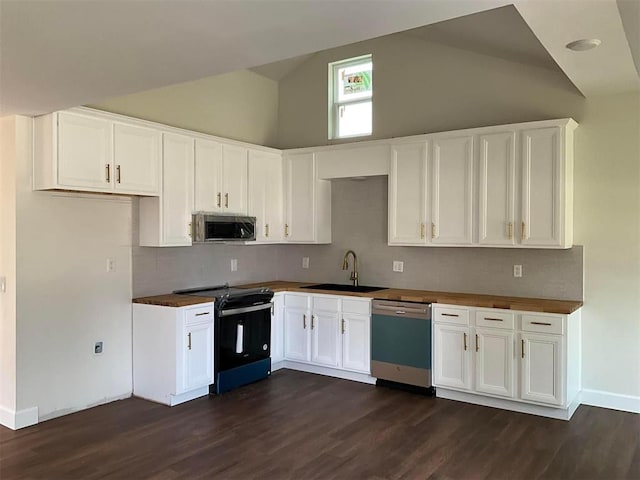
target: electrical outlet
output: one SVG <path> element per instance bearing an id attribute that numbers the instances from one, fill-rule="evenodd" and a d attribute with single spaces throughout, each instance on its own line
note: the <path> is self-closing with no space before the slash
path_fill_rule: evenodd
<path id="1" fill-rule="evenodd" d="M 232 272 L 234 272 L 238 270 L 238 260 L 236 259 L 231 259 L 231 265 L 230 267 Z"/>
<path id="2" fill-rule="evenodd" d="M 116 270 L 116 262 L 114 258 L 107 258 L 106 266 L 106 270 L 108 273 L 117 271 Z"/>
<path id="3" fill-rule="evenodd" d="M 523 277 L 522 276 L 523 274 L 522 265 L 514 265 L 513 268 L 513 276 L 517 278 Z"/>
<path id="4" fill-rule="evenodd" d="M 304 269 L 308 269 L 309 267 L 309 257 L 303 257 L 302 260 L 302 268 Z"/>
<path id="5" fill-rule="evenodd" d="M 103 352 L 103 342 L 101 341 L 97 341 L 99 342 L 95 342 L 94 349 L 94 355 L 101 355 Z"/>
<path id="6" fill-rule="evenodd" d="M 395 272 L 402 273 L 404 268 L 404 262 L 402 261 L 393 261 L 393 272 Z"/>

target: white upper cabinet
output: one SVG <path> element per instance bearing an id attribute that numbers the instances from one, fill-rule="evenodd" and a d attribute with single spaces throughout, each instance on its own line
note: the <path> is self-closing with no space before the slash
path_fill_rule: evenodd
<path id="1" fill-rule="evenodd" d="M 277 153 L 249 150 L 248 179 L 248 215 L 256 217 L 256 242 L 265 243 L 280 242 L 284 234 L 283 209 L 283 161 L 281 155 Z"/>
<path id="2" fill-rule="evenodd" d="M 39 190 L 59 189 L 106 193 L 115 193 L 146 196 L 158 196 L 161 173 L 161 133 L 157 130 L 137 125 L 133 119 L 130 125 L 114 119 L 121 117 L 82 108 L 37 117 L 34 122 L 34 189 Z"/>
<path id="3" fill-rule="evenodd" d="M 114 159 L 115 177 L 114 190 L 119 193 L 139 194 L 144 193 L 151 194 L 158 193 L 160 180 L 161 148 L 162 134 L 157 130 L 138 126 L 115 123 L 114 128 Z"/>
<path id="4" fill-rule="evenodd" d="M 427 142 L 393 145 L 391 149 L 391 157 L 389 169 L 388 189 L 389 195 L 388 199 L 389 217 L 388 243 L 405 245 L 410 244 L 426 244 L 427 208 L 426 186 L 427 182 Z"/>
<path id="5" fill-rule="evenodd" d="M 293 243 L 331 243 L 331 185 L 329 181 L 317 179 L 315 153 L 286 154 L 284 162 L 285 174 L 285 213 L 284 240 Z"/>
<path id="6" fill-rule="evenodd" d="M 479 135 L 479 185 L 478 240 L 480 244 L 498 246 L 515 244 L 515 190 L 516 186 L 515 131 L 508 131 L 483 135 Z"/>
<path id="7" fill-rule="evenodd" d="M 230 213 L 243 215 L 247 213 L 247 164 L 248 148 L 197 138 L 195 142 L 195 211 Z"/>
<path id="8" fill-rule="evenodd" d="M 139 203 L 140 213 L 140 246 L 188 246 L 192 244 L 191 217 L 193 208 L 194 156 L 194 147 L 193 138 L 182 135 L 164 133 L 163 138 L 163 178 L 160 198 L 142 198 Z"/>
<path id="9" fill-rule="evenodd" d="M 473 208 L 473 136 L 468 136 L 456 137 L 434 138 L 433 142 L 431 196 L 431 242 L 435 244 L 453 245 L 472 244 Z"/>
<path id="10" fill-rule="evenodd" d="M 565 210 L 564 206 L 566 190 L 564 174 L 565 168 L 562 152 L 563 143 L 561 136 L 561 129 L 557 127 L 528 129 L 521 132 L 522 191 L 521 189 L 522 213 L 520 229 L 520 237 L 522 245 L 543 246 L 562 246 L 564 242 L 564 220 Z"/>

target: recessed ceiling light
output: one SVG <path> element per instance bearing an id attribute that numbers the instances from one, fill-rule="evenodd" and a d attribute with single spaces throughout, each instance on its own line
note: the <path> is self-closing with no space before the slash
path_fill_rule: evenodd
<path id="1" fill-rule="evenodd" d="M 571 42 L 566 45 L 566 48 L 575 51 L 584 51 L 592 49 L 598 47 L 602 43 L 600 39 L 594 39 L 582 39 Z"/>

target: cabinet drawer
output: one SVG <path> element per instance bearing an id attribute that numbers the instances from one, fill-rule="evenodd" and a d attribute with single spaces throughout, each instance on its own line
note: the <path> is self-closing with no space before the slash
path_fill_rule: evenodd
<path id="1" fill-rule="evenodd" d="M 213 304 L 210 303 L 196 308 L 192 308 L 188 309 L 185 313 L 185 319 L 187 325 L 206 322 L 213 321 L 213 315 L 214 311 Z"/>
<path id="2" fill-rule="evenodd" d="M 528 314 L 522 314 L 521 318 L 522 324 L 521 330 L 529 332 L 557 334 L 564 334 L 563 321 L 563 316 L 557 316 L 536 315 Z"/>
<path id="3" fill-rule="evenodd" d="M 349 299 L 346 298 L 342 300 L 342 311 L 345 313 L 350 313 L 366 315 L 371 315 L 371 302 L 367 300 L 368 301 Z"/>
<path id="4" fill-rule="evenodd" d="M 469 325 L 469 310 L 464 308 L 444 307 L 436 306 L 433 310 L 433 322 L 447 323 L 461 325 Z"/>
<path id="5" fill-rule="evenodd" d="M 305 310 L 309 308 L 309 297 L 306 295 L 295 295 L 287 294 L 284 299 L 286 307 L 294 308 L 303 309 Z"/>
<path id="6" fill-rule="evenodd" d="M 327 311 L 336 312 L 340 310 L 340 297 L 315 297 L 315 295 L 312 299 L 314 311 L 318 310 L 322 310 Z"/>
<path id="7" fill-rule="evenodd" d="M 514 330 L 515 326 L 515 314 L 512 312 L 505 312 L 490 310 L 477 310 L 475 314 L 475 325 L 479 327 L 498 328 L 503 329 Z"/>

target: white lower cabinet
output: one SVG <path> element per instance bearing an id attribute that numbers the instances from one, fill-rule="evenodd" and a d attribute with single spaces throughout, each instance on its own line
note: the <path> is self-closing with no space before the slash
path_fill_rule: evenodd
<path id="1" fill-rule="evenodd" d="M 135 303 L 133 307 L 133 395 L 172 406 L 208 394 L 209 386 L 214 380 L 214 358 L 213 303 L 203 304 L 178 308 Z"/>
<path id="2" fill-rule="evenodd" d="M 580 380 L 580 310 L 567 315 L 433 304 L 433 339 L 434 381 L 438 396 L 568 420 L 579 404 Z"/>
<path id="3" fill-rule="evenodd" d="M 362 299 L 329 295 L 317 295 L 297 293 L 285 293 L 283 315 L 284 323 L 284 356 L 287 368 L 304 369 L 302 364 L 329 369 L 318 373 L 325 373 L 337 376 L 344 376 L 339 372 L 350 372 L 369 375 L 370 371 L 370 299 Z M 348 376 L 343 378 L 362 379 Z"/>

